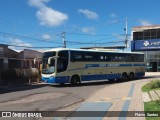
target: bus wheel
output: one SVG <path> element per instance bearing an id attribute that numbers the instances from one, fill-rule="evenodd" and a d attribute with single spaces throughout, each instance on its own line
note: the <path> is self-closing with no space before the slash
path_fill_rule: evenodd
<path id="1" fill-rule="evenodd" d="M 132 71 L 129 75 L 129 79 L 133 80 L 134 78 L 134 73 Z"/>
<path id="2" fill-rule="evenodd" d="M 127 73 L 123 73 L 122 76 L 122 80 L 127 80 L 128 78 L 128 77 Z"/>
<path id="3" fill-rule="evenodd" d="M 75 76 L 72 76 L 71 80 L 71 84 L 74 86 L 76 86 L 78 82 L 79 83 L 80 83 L 80 79 L 78 75 L 73 75 Z"/>
<path id="4" fill-rule="evenodd" d="M 60 86 L 64 86 L 66 84 L 64 83 L 60 83 Z"/>

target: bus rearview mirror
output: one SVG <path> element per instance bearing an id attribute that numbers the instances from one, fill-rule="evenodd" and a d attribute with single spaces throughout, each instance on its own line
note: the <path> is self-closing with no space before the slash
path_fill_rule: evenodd
<path id="1" fill-rule="evenodd" d="M 50 66 L 51 62 L 51 58 L 48 58 L 48 63 Z"/>
<path id="2" fill-rule="evenodd" d="M 51 64 L 51 60 L 57 58 L 55 57 L 49 57 L 48 60 L 48 64 Z"/>

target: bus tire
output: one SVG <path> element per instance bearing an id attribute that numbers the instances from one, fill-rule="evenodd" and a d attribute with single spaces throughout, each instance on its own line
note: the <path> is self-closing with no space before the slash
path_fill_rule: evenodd
<path id="1" fill-rule="evenodd" d="M 64 83 L 60 83 L 60 86 L 64 86 L 66 84 Z"/>
<path id="2" fill-rule="evenodd" d="M 117 80 L 113 79 L 108 79 L 108 82 L 111 83 L 115 82 Z"/>
<path id="3" fill-rule="evenodd" d="M 130 72 L 129 77 L 129 79 L 133 80 L 135 77 L 133 72 Z"/>
<path id="4" fill-rule="evenodd" d="M 122 75 L 122 80 L 127 80 L 128 78 L 128 76 L 126 72 L 125 71 Z"/>
<path id="5" fill-rule="evenodd" d="M 74 87 L 75 86 L 79 83 L 80 83 L 80 77 L 77 75 L 73 75 L 71 78 L 71 83 Z"/>

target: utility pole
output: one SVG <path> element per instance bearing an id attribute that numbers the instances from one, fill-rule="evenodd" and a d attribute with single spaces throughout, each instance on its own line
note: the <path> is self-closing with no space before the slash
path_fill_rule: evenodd
<path id="1" fill-rule="evenodd" d="M 65 36 L 65 32 L 62 33 L 63 41 L 63 47 L 66 48 L 66 43 Z"/>
<path id="2" fill-rule="evenodd" d="M 126 16 L 125 26 L 125 30 L 124 28 L 125 32 L 125 40 L 124 43 L 125 41 L 125 46 L 127 49 L 128 45 L 128 18 Z"/>

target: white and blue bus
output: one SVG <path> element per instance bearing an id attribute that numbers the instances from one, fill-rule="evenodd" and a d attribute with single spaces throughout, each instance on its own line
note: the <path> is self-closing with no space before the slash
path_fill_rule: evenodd
<path id="1" fill-rule="evenodd" d="M 84 81 L 101 80 L 108 80 L 123 79 L 123 80 L 143 77 L 145 74 L 145 70 L 144 55 L 143 53 L 133 52 L 118 52 L 114 51 L 94 50 L 75 49 L 63 48 L 57 48 L 48 51 L 44 53 L 42 61 L 42 81 L 46 82 L 47 83 L 57 83 L 61 84 L 70 83 L 74 85 L 75 85 Z"/>

